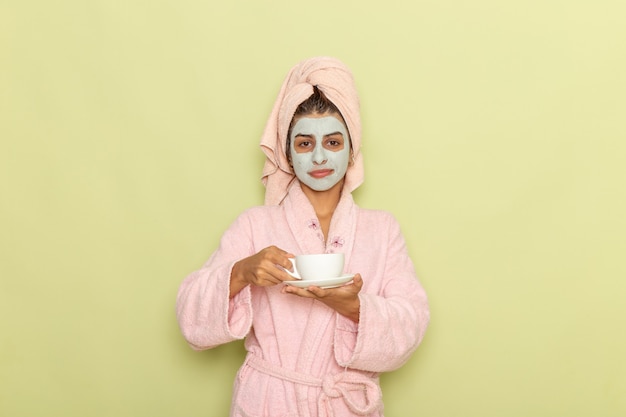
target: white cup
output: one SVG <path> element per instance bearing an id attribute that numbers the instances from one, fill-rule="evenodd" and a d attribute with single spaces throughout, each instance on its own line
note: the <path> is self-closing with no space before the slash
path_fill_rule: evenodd
<path id="1" fill-rule="evenodd" d="M 333 253 L 331 254 L 318 254 L 298 255 L 294 258 L 289 258 L 293 265 L 294 273 L 287 271 L 290 275 L 297 279 L 308 280 L 320 280 L 340 277 L 342 275 L 344 266 L 344 253 Z"/>

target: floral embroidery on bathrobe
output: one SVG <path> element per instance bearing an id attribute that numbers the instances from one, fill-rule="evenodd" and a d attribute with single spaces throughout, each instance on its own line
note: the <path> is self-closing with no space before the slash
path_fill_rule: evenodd
<path id="1" fill-rule="evenodd" d="M 426 294 L 416 277 L 399 226 L 393 216 L 383 211 L 367 210 L 357 207 L 349 193 L 343 194 L 331 222 L 328 242 L 318 239 L 319 228 L 311 228 L 311 219 L 316 218 L 313 208 L 295 181 L 282 205 L 251 208 L 239 216 L 224 234 L 219 247 L 203 267 L 186 278 L 181 285 L 177 302 L 177 314 L 182 333 L 194 349 L 207 349 L 244 337 L 247 357 L 235 380 L 231 416 L 354 416 L 359 415 L 382 416 L 382 409 L 378 381 L 379 373 L 396 369 L 404 364 L 422 340 L 429 320 L 429 313 Z M 345 255 L 345 273 L 361 273 L 364 285 L 360 293 L 360 320 L 358 325 L 317 301 L 281 293 L 281 285 L 270 287 L 247 287 L 229 300 L 229 277 L 233 263 L 272 245 L 295 254 L 324 253 L 330 248 Z"/>

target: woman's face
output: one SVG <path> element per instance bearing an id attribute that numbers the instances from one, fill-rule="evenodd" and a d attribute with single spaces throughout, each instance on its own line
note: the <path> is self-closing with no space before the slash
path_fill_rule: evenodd
<path id="1" fill-rule="evenodd" d="M 310 114 L 299 117 L 291 129 L 290 140 L 290 154 L 296 176 L 303 183 L 315 191 L 325 191 L 330 189 L 343 179 L 348 168 L 350 152 L 350 141 L 347 129 L 340 116 L 332 113 L 324 114 Z"/>

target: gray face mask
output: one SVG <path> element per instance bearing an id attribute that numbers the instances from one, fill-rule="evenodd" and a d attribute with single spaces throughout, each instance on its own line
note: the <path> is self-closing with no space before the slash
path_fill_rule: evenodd
<path id="1" fill-rule="evenodd" d="M 290 139 L 290 154 L 296 176 L 303 183 L 315 191 L 325 191 L 330 189 L 343 179 L 348 168 L 350 152 L 350 141 L 346 126 L 334 116 L 325 116 L 323 117 L 303 117 L 296 122 L 292 129 Z"/>

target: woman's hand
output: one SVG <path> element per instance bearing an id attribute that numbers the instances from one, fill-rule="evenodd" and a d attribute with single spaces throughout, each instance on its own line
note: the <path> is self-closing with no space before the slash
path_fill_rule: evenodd
<path id="1" fill-rule="evenodd" d="M 292 265 L 289 260 L 293 255 L 275 246 L 270 246 L 249 257 L 243 259 L 235 263 L 231 271 L 230 294 L 231 298 L 247 285 L 264 286 L 271 286 L 279 284 L 286 280 L 291 280 L 293 279 L 284 269 L 292 270 Z"/>
<path id="2" fill-rule="evenodd" d="M 310 286 L 306 288 L 300 288 L 293 286 L 285 285 L 282 290 L 285 293 L 292 294 L 300 297 L 317 299 L 339 313 L 357 323 L 359 322 L 360 304 L 359 293 L 363 285 L 361 274 L 356 274 L 353 279 L 352 283 L 334 288 L 324 289 L 317 286 Z"/>

